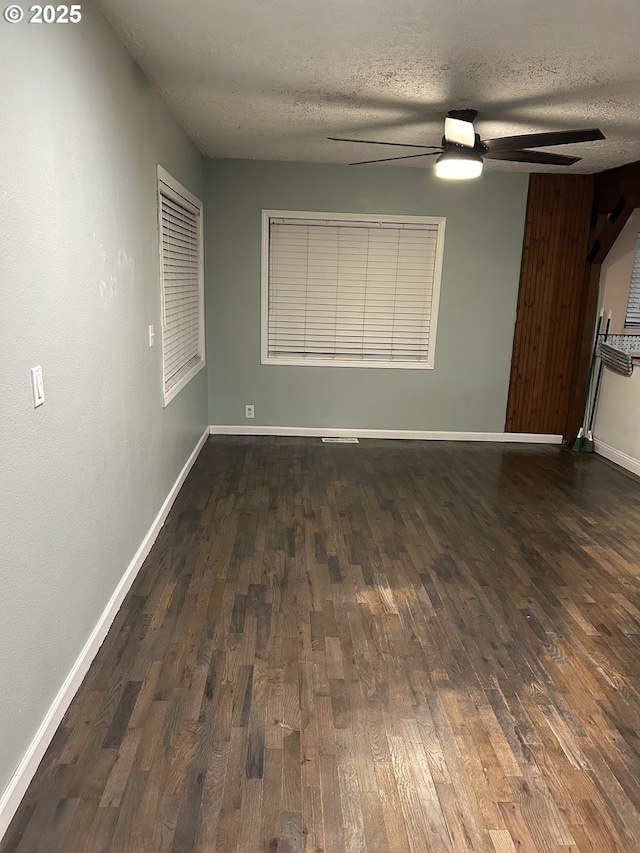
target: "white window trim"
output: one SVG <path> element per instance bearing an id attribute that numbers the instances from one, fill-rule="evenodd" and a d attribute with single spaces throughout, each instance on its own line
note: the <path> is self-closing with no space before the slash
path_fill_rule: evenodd
<path id="1" fill-rule="evenodd" d="M 435 369 L 435 350 L 444 247 L 446 217 L 343 213 L 291 210 L 263 209 L 261 231 L 261 363 L 267 365 L 315 366 L 329 368 L 336 367 L 366 369 Z M 381 222 L 437 226 L 436 250 L 431 308 L 431 323 L 428 348 L 427 360 L 423 362 L 375 361 L 357 361 L 333 359 L 318 359 L 302 357 L 294 358 L 271 358 L 268 353 L 269 293 L 269 226 L 271 218 L 288 218 L 366 222 L 377 223 Z"/>
<path id="2" fill-rule="evenodd" d="M 204 297 L 203 242 L 203 203 L 161 166 L 157 165 L 157 203 L 159 243 L 159 263 L 161 287 L 162 370 L 163 408 L 167 406 L 178 394 L 206 365 L 205 352 Z M 166 387 L 164 347 L 165 323 L 165 294 L 163 252 L 163 232 L 161 194 L 165 194 L 179 204 L 192 206 L 198 215 L 198 242 L 199 254 L 198 291 L 199 297 L 198 350 L 201 359 L 174 385 L 167 392 Z"/>
<path id="3" fill-rule="evenodd" d="M 633 308 L 631 305 L 632 296 L 636 296 L 634 285 L 634 277 L 636 280 L 640 275 L 640 233 L 638 233 L 635 242 L 629 286 L 625 308 L 624 323 L 624 330 L 632 334 L 640 332 L 640 325 L 636 322 L 629 323 L 630 315 L 637 312 L 635 298 Z M 638 273 L 635 272 L 638 268 Z"/>

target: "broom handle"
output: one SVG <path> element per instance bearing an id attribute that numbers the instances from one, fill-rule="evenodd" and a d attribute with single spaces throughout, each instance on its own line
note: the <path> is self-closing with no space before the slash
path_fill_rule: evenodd
<path id="1" fill-rule="evenodd" d="M 580 424 L 581 430 L 585 425 L 585 419 L 587 412 L 589 398 L 589 394 L 591 386 L 598 347 L 598 341 L 604 313 L 604 307 L 602 307 L 597 320 L 594 343 L 592 351 L 588 375 L 587 379 L 585 395 Z"/>
<path id="2" fill-rule="evenodd" d="M 600 360 L 594 394 L 594 397 L 589 420 L 588 431 L 591 432 L 593 427 L 598 399 L 603 370 L 603 362 Z M 611 310 L 609 312 L 605 326 L 604 338 L 605 342 L 607 339 L 611 321 Z"/>

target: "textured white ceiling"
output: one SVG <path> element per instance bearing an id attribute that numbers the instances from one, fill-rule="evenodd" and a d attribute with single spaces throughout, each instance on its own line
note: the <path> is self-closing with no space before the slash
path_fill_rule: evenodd
<path id="1" fill-rule="evenodd" d="M 640 0 L 381 0 L 114 0 L 97 1 L 126 45 L 200 149 L 211 157 L 267 159 L 340 163 L 414 152 L 373 145 L 368 146 L 326 141 L 328 135 L 439 145 L 447 110 L 472 106 L 480 112 L 475 127 L 483 138 L 547 130 L 600 127 L 607 140 L 552 149 L 585 158 L 570 169 L 487 162 L 487 169 L 595 172 L 640 159 Z M 410 166 L 432 166 L 434 157 L 407 161 Z"/>

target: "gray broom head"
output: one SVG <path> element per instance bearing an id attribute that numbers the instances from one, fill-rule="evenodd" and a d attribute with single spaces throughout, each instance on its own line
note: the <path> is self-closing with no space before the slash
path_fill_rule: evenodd
<path id="1" fill-rule="evenodd" d="M 606 342 L 601 342 L 599 346 L 599 351 L 602 361 L 608 368 L 617 373 L 627 377 L 632 375 L 633 371 L 633 361 L 630 353 L 624 351 Z"/>

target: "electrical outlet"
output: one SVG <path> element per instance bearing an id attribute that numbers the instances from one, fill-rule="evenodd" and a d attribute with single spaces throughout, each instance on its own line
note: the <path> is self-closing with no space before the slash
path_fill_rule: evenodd
<path id="1" fill-rule="evenodd" d="M 245 418 L 248 419 L 253 419 L 255 416 L 255 412 L 254 405 L 252 404 L 247 404 L 245 407 Z"/>

